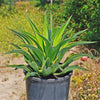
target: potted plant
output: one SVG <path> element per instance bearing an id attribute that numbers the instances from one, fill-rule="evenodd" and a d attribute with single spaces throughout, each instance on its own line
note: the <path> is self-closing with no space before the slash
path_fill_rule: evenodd
<path id="1" fill-rule="evenodd" d="M 71 30 L 66 33 L 64 33 L 65 30 L 67 26 L 70 21 L 71 17 L 67 20 L 67 22 L 62 25 L 63 26 L 54 31 L 53 28 L 52 18 L 51 16 L 50 29 L 49 27 L 46 14 L 45 13 L 44 22 L 44 34 L 41 35 L 38 29 L 37 28 L 28 16 L 27 17 L 32 28 L 34 32 L 34 34 L 33 34 L 20 30 L 20 32 L 10 29 L 13 33 L 19 37 L 23 42 L 23 45 L 18 46 L 18 45 L 12 43 L 10 43 L 18 49 L 16 50 L 14 50 L 6 53 L 6 54 L 15 53 L 19 53 L 23 55 L 27 64 L 28 65 L 7 65 L 10 67 L 14 67 L 17 69 L 22 68 L 20 69 L 24 69 L 25 76 L 26 82 L 27 96 L 27 100 L 68 100 L 68 94 L 69 88 L 70 78 L 74 69 L 77 69 L 88 70 L 77 65 L 71 65 L 69 64 L 76 60 L 79 59 L 84 56 L 95 58 L 94 56 L 87 54 L 76 54 L 74 53 L 68 57 L 66 59 L 62 65 L 60 62 L 66 52 L 70 49 L 75 46 L 85 44 L 94 43 L 96 42 L 80 41 L 72 41 L 74 40 L 82 33 L 86 31 L 86 30 L 81 31 L 76 33 L 72 36 L 68 38 L 66 38 L 67 35 L 71 33 L 72 30 Z"/>

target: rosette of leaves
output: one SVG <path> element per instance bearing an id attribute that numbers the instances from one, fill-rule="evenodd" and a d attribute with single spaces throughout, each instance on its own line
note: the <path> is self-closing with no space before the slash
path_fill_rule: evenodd
<path id="1" fill-rule="evenodd" d="M 20 68 L 25 70 L 27 73 L 24 79 L 28 78 L 29 76 L 33 76 L 41 78 L 45 78 L 51 76 L 55 77 L 65 75 L 66 73 L 75 69 L 77 69 L 88 70 L 77 65 L 71 65 L 69 64 L 76 60 L 81 58 L 82 56 L 86 56 L 90 57 L 95 58 L 94 56 L 88 54 L 84 54 L 78 53 L 80 54 L 74 54 L 66 58 L 66 59 L 63 64 L 60 64 L 60 62 L 66 52 L 73 47 L 76 46 L 84 44 L 94 43 L 96 42 L 80 41 L 72 41 L 74 40 L 82 33 L 86 31 L 87 30 L 83 30 L 74 34 L 74 35 L 68 38 L 66 38 L 67 35 L 71 33 L 72 29 L 70 30 L 66 33 L 64 33 L 65 30 L 70 21 L 71 17 L 67 20 L 67 22 L 62 25 L 63 26 L 55 30 L 53 30 L 53 26 L 52 15 L 51 16 L 50 25 L 48 25 L 47 17 L 45 13 L 44 20 L 44 33 L 41 35 L 39 31 L 35 25 L 27 15 L 27 17 L 30 24 L 34 32 L 33 36 L 31 33 L 20 30 L 21 31 L 16 31 L 12 29 L 10 29 L 13 33 L 19 37 L 23 42 L 23 45 L 18 46 L 18 45 L 12 43 L 10 43 L 18 49 L 16 50 L 14 50 L 6 53 L 6 54 L 15 53 L 19 53 L 23 55 L 27 64 L 28 65 L 7 65 L 10 67 L 14 67 L 18 69 Z M 25 49 L 27 48 L 28 50 Z"/>

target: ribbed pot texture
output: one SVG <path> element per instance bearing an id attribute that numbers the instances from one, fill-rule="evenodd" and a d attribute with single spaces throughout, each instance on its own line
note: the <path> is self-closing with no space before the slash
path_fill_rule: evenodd
<path id="1" fill-rule="evenodd" d="M 68 100 L 68 94 L 69 90 L 70 78 L 72 74 L 72 72 L 69 73 L 69 74 L 63 77 L 56 79 L 42 79 L 34 77 L 30 77 L 26 79 L 26 86 L 27 96 L 27 100 Z"/>

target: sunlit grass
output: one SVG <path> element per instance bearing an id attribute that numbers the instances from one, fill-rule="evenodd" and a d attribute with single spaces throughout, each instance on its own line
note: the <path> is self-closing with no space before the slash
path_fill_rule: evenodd
<path id="1" fill-rule="evenodd" d="M 13 42 L 17 44 L 20 43 L 18 38 L 14 35 L 13 35 L 11 31 L 8 30 L 8 28 L 14 29 L 16 30 L 21 29 L 31 33 L 33 33 L 33 32 L 26 17 L 26 9 L 27 9 L 27 13 L 29 17 L 30 17 L 33 22 L 34 20 L 34 22 L 37 26 L 38 28 L 39 26 L 39 30 L 42 34 L 43 31 L 42 29 L 43 23 L 43 12 L 38 10 L 38 8 L 34 8 L 28 7 L 29 8 L 25 7 L 27 8 L 24 7 L 21 8 L 21 7 L 18 8 L 13 11 L 9 11 L 9 13 L 6 9 L 5 11 L 5 7 L 1 7 L 0 10 L 1 12 L 1 8 L 3 12 L 2 13 L 1 15 L 0 13 L 0 53 L 3 53 L 12 49 L 14 48 L 10 45 L 9 45 L 8 41 Z M 4 12 L 3 10 L 4 8 Z"/>

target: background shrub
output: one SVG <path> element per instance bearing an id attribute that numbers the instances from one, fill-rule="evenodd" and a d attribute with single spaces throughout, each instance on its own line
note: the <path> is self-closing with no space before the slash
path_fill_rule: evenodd
<path id="1" fill-rule="evenodd" d="M 4 4 L 4 0 L 0 0 L 0 6 L 1 6 L 3 2 Z"/>
<path id="2" fill-rule="evenodd" d="M 61 4 L 59 4 L 55 2 L 53 5 L 52 9 L 54 13 L 54 19 L 55 23 L 59 24 L 65 21 L 69 16 L 73 15 L 71 23 L 71 26 L 69 27 L 72 27 L 76 30 L 74 31 L 78 31 L 88 28 L 88 29 L 89 30 L 82 34 L 80 39 L 85 40 L 94 41 L 98 41 L 98 43 L 94 45 L 91 45 L 93 49 L 94 48 L 99 49 L 100 45 L 100 26 L 99 28 L 100 22 L 100 1 L 98 0 L 63 0 L 63 3 Z M 46 8 L 47 10 L 51 7 L 47 5 Z"/>
<path id="3" fill-rule="evenodd" d="M 88 30 L 89 31 L 85 32 L 85 34 L 81 36 L 81 39 L 92 41 L 100 41 L 100 29 L 99 24 L 100 26 L 100 19 L 99 21 L 100 17 L 100 1 L 98 0 L 79 0 L 81 1 L 77 0 L 73 0 L 72 2 L 68 2 L 67 6 L 68 5 L 67 7 L 66 5 L 66 14 L 73 15 L 72 19 L 74 19 L 72 20 L 76 23 L 75 27 L 76 25 L 76 31 L 79 30 L 85 29 L 88 28 Z M 95 48 L 99 49 L 100 43 L 99 43 L 95 45 L 97 47 Z M 93 48 L 94 46 L 94 45 L 92 46 Z"/>

